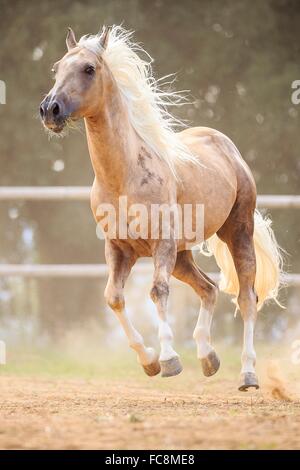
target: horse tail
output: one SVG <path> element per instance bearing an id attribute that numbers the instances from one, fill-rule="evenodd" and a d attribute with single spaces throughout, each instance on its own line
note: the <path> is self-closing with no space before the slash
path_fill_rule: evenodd
<path id="1" fill-rule="evenodd" d="M 258 299 L 257 307 L 259 311 L 266 300 L 274 300 L 278 305 L 282 307 L 278 300 L 278 296 L 283 270 L 283 260 L 282 251 L 277 242 L 273 231 L 271 227 L 271 219 L 267 217 L 263 217 L 257 209 L 254 215 L 254 235 L 253 235 L 256 258 L 256 268 L 255 289 Z M 209 252 L 201 250 L 202 253 L 208 255 L 214 255 L 221 272 L 220 290 L 234 296 L 234 303 L 237 303 L 237 298 L 239 294 L 239 282 L 231 254 L 226 244 L 215 234 L 205 242 Z"/>

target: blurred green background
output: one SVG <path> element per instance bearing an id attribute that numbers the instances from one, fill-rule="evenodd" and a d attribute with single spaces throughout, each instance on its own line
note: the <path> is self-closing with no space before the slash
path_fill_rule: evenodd
<path id="1" fill-rule="evenodd" d="M 53 63 L 65 53 L 66 26 L 72 26 L 78 38 L 85 33 L 95 33 L 105 24 L 120 24 L 135 31 L 135 39 L 143 44 L 153 58 L 156 76 L 177 72 L 176 88 L 190 90 L 193 103 L 178 110 L 178 115 L 192 125 L 202 125 L 216 128 L 231 137 L 254 172 L 259 194 L 299 194 L 300 107 L 291 103 L 292 82 L 300 78 L 299 62 L 300 46 L 300 5 L 298 0 L 231 1 L 203 0 L 170 1 L 122 0 L 48 1 L 0 0 L 0 79 L 6 82 L 8 104 L 0 106 L 0 186 L 79 185 L 92 185 L 93 176 L 84 133 L 74 132 L 68 138 L 49 141 L 37 117 L 40 100 L 52 85 L 50 71 Z M 0 279 L 0 337 L 9 342 L 24 341 L 42 343 L 71 331 L 79 331 L 92 325 L 101 335 L 101 342 L 113 335 L 121 341 L 123 336 L 113 315 L 103 304 L 104 280 L 44 280 Z M 97 239 L 94 221 L 88 203 L 74 203 L 16 202 L 0 203 L 0 263 L 104 263 L 103 242 Z M 282 291 L 282 300 L 288 309 L 282 310 L 272 304 L 261 312 L 257 335 L 264 340 L 278 340 L 300 336 L 299 311 L 300 295 L 296 288 Z M 288 251 L 285 269 L 289 272 L 300 272 L 300 219 L 298 210 L 272 210 L 273 226 L 280 244 Z M 171 297 L 171 307 L 177 342 L 190 343 L 199 302 L 190 289 L 174 282 Z M 148 275 L 129 280 L 127 303 L 140 329 L 155 338 L 153 307 L 148 297 L 151 279 Z M 220 296 L 214 325 L 215 337 L 231 342 L 241 341 L 241 320 L 233 318 L 234 307 L 225 296 Z M 216 271 L 213 261 L 200 258 L 199 262 L 204 269 Z"/>

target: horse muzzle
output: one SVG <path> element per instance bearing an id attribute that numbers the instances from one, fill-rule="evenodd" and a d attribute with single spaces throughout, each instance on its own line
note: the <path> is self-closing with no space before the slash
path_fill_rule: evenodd
<path id="1" fill-rule="evenodd" d="M 39 109 L 41 119 L 45 127 L 52 131 L 56 133 L 60 133 L 64 128 L 67 120 L 69 116 L 69 114 L 66 109 L 65 105 L 62 100 L 60 100 L 55 97 L 52 98 L 48 95 L 42 102 L 40 106 L 40 111 Z"/>

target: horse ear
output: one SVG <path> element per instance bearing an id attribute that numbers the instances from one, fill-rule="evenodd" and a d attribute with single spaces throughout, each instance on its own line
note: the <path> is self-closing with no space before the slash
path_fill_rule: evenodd
<path id="1" fill-rule="evenodd" d="M 107 48 L 110 32 L 112 28 L 111 27 L 103 26 L 102 33 L 101 33 L 99 41 L 100 41 L 100 45 L 104 51 Z"/>
<path id="2" fill-rule="evenodd" d="M 66 46 L 67 44 L 68 51 L 76 47 L 77 45 L 77 43 L 74 32 L 73 31 L 70 27 L 68 27 L 68 31 L 66 39 Z"/>

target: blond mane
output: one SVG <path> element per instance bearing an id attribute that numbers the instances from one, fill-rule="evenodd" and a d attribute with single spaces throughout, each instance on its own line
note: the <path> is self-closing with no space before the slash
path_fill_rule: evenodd
<path id="1" fill-rule="evenodd" d="M 169 107 L 182 105 L 186 100 L 182 92 L 166 90 L 166 86 L 170 85 L 169 76 L 156 80 L 153 74 L 152 65 L 152 59 L 142 46 L 131 40 L 133 32 L 127 31 L 120 26 L 113 26 L 110 32 L 107 48 L 104 52 L 100 44 L 99 35 L 87 35 L 82 37 L 78 44 L 102 56 L 113 75 L 120 91 L 127 105 L 130 122 L 137 133 L 150 148 L 163 160 L 168 164 L 172 172 L 176 177 L 176 163 L 192 162 L 198 163 L 198 161 L 180 140 L 175 130 L 183 123 L 169 112 Z"/>

